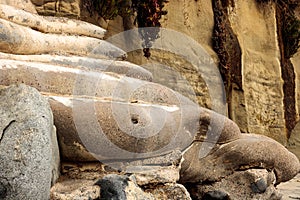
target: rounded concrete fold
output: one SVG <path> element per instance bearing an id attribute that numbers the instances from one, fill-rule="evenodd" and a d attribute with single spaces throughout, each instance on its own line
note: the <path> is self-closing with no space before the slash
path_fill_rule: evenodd
<path id="1" fill-rule="evenodd" d="M 284 146 L 272 139 L 265 136 L 252 134 L 241 134 L 240 138 L 231 142 L 224 144 L 215 146 L 215 147 L 209 155 L 199 160 L 198 153 L 201 147 L 201 142 L 195 143 L 185 152 L 181 172 L 181 182 L 217 181 L 231 174 L 235 171 L 244 170 L 254 168 L 264 168 L 268 170 L 273 170 L 276 176 L 276 184 L 292 179 L 300 170 L 300 166 L 298 158 L 287 150 Z"/>
<path id="2" fill-rule="evenodd" d="M 69 35 L 55 34 L 46 34 L 12 22 L 0 18 L 0 50 L 1 52 L 17 54 L 25 54 L 27 55 L 34 54 L 53 53 L 68 54 L 84 56 L 96 58 L 107 58 L 122 59 L 126 57 L 126 52 L 115 46 L 103 40 L 98 39 L 89 37 Z"/>

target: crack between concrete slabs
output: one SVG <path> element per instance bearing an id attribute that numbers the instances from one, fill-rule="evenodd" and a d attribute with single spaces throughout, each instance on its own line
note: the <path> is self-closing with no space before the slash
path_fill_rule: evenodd
<path id="1" fill-rule="evenodd" d="M 0 144 L 2 140 L 7 129 L 15 122 L 17 121 L 15 120 L 11 120 L 13 121 L 10 121 L 8 125 L 3 129 L 0 139 Z"/>

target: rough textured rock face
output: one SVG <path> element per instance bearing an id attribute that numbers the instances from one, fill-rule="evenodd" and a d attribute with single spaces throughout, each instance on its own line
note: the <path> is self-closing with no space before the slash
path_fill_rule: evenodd
<path id="1" fill-rule="evenodd" d="M 285 144 L 287 136 L 286 135 L 283 105 L 283 97 L 279 47 L 277 39 L 276 25 L 275 4 L 271 3 L 267 5 L 259 4 L 254 0 L 250 1 L 242 1 L 236 0 L 230 14 L 230 20 L 233 30 L 237 35 L 242 50 L 243 78 L 243 85 L 246 113 L 246 121 L 247 125 L 242 125 L 238 118 L 239 110 L 233 110 L 233 117 L 240 126 L 247 127 L 246 131 L 266 135 L 275 139 Z M 240 100 L 238 98 L 236 105 Z"/>
<path id="2" fill-rule="evenodd" d="M 15 24 L 6 20 L 0 19 L 0 23 L 3 28 L 1 31 L 1 37 L 7 39 L 2 41 L 1 42 L 1 51 L 6 53 L 27 54 L 40 54 L 60 52 L 63 53 L 67 53 L 75 55 L 88 56 L 96 58 L 121 58 L 125 56 L 125 52 L 118 48 L 110 44 L 105 41 L 94 38 L 86 37 L 71 36 L 60 34 L 57 35 L 53 34 L 45 34 L 20 25 Z M 13 30 L 14 34 L 11 34 Z M 75 48 L 74 44 L 77 44 Z"/>
<path id="3" fill-rule="evenodd" d="M 300 123 L 298 122 L 291 133 L 291 137 L 289 138 L 287 147 L 289 150 L 290 151 L 294 153 L 298 158 L 299 160 L 300 158 L 300 138 L 299 140 L 300 136 Z"/>
<path id="4" fill-rule="evenodd" d="M 100 190 L 99 186 L 95 185 L 94 181 L 88 180 L 84 180 L 76 179 L 74 180 L 65 180 L 67 181 L 57 183 L 54 187 L 51 188 L 51 200 L 65 200 L 84 199 L 99 199 L 100 197 Z"/>
<path id="5" fill-rule="evenodd" d="M 283 194 L 283 199 L 295 199 L 300 198 L 300 192 L 298 188 L 299 188 L 299 184 L 300 174 L 299 174 L 293 178 L 293 179 L 288 182 L 282 183 L 281 184 L 277 186 L 278 190 Z"/>
<path id="6" fill-rule="evenodd" d="M 298 113 L 300 113 L 300 94 L 299 90 L 300 84 L 300 67 L 298 67 L 300 62 L 300 52 L 298 52 L 298 53 L 294 55 L 291 59 L 292 62 L 295 67 L 296 79 L 296 96 L 297 94 L 296 98 L 297 102 Z M 300 17 L 299 18 L 300 20 Z"/>
<path id="7" fill-rule="evenodd" d="M 76 18 L 76 17 L 80 16 L 80 8 L 81 0 L 62 0 L 64 1 L 58 0 L 60 1 L 54 0 L 32 0 L 32 3 L 36 6 L 36 10 L 39 14 L 43 15 L 60 16 L 64 16 Z"/>
<path id="8" fill-rule="evenodd" d="M 49 16 L 41 16 L 28 12 L 16 8 L 16 7 L 0 4 L 0 17 L 3 19 L 8 20 L 17 24 L 21 25 L 28 26 L 32 29 L 40 31 L 44 33 L 69 34 L 74 34 L 88 36 L 97 38 L 102 39 L 106 31 L 100 27 L 87 23 L 80 21 L 62 17 L 58 18 L 53 17 Z M 63 23 L 63 25 L 59 23 Z"/>
<path id="9" fill-rule="evenodd" d="M 101 197 L 105 199 L 123 199 L 127 200 L 132 199 L 146 199 L 150 200 L 161 199 L 174 199 L 191 200 L 190 196 L 186 189 L 180 184 L 172 183 L 163 184 L 159 186 L 144 185 L 143 187 L 144 189 L 140 188 L 133 177 L 130 177 L 118 175 L 108 175 L 104 177 L 95 184 L 100 185 L 101 189 Z"/>
<path id="10" fill-rule="evenodd" d="M 23 85 L 18 86 L 12 86 L 5 89 L 1 89 L 0 94 L 0 111 L 1 117 L 0 124 L 1 128 L 0 147 L 0 186 L 1 190 L 0 199 L 48 199 L 50 194 L 51 181 L 52 177 L 57 178 L 59 173 L 57 159 L 59 159 L 58 148 L 53 127 L 53 122 L 52 113 L 49 105 L 46 99 L 39 94 L 36 89 Z"/>
<path id="11" fill-rule="evenodd" d="M 298 115 L 297 119 L 298 121 L 296 125 L 292 131 L 288 143 L 288 149 L 297 155 L 297 156 L 300 160 L 300 124 L 299 120 L 300 106 L 300 64 L 300 51 L 299 51 L 290 59 L 294 67 L 295 65 L 295 74 L 296 90 L 295 88 L 296 96 L 295 98 L 296 102 L 296 110 Z M 295 12 L 299 20 L 300 18 L 300 6 L 298 6 L 298 8 Z"/>
<path id="12" fill-rule="evenodd" d="M 126 200 L 137 199 L 147 199 L 151 200 L 160 199 L 184 199 L 191 200 L 190 196 L 186 189 L 183 185 L 177 183 L 179 176 L 179 171 L 178 166 L 150 167 L 145 166 L 140 168 L 140 171 L 133 174 L 129 173 L 125 174 L 121 172 L 114 171 L 99 163 L 80 163 L 76 164 L 72 163 L 62 163 L 62 172 L 63 174 L 58 182 L 51 189 L 51 198 L 56 200 L 77 199 L 122 199 Z"/>
<path id="13" fill-rule="evenodd" d="M 272 170 L 276 173 L 276 183 L 284 182 L 295 176 L 298 172 L 298 161 L 295 155 L 287 151 L 283 146 L 271 139 L 264 136 L 249 134 L 242 134 L 239 138 L 225 144 L 220 145 L 216 145 L 210 154 L 202 159 L 196 154 L 201 148 L 202 144 L 196 142 L 185 152 L 181 170 L 181 182 L 199 182 L 203 181 L 214 182 L 222 179 L 222 177 L 227 176 L 237 171 L 261 167 L 265 169 Z M 262 149 L 276 149 L 276 152 L 272 151 L 266 152 Z"/>
<path id="14" fill-rule="evenodd" d="M 193 199 L 250 199 L 273 200 L 277 200 L 281 199 L 281 195 L 276 190 L 273 184 L 275 180 L 275 176 L 273 172 L 269 172 L 263 169 L 249 169 L 251 170 L 236 172 L 231 175 L 220 181 L 214 182 L 210 184 L 204 184 L 193 187 L 190 191 L 191 195 Z M 262 192 L 266 195 L 261 196 Z"/>
<path id="15" fill-rule="evenodd" d="M 5 5 L 9 5 L 20 9 L 25 10 L 32 13 L 37 13 L 35 6 L 32 2 L 31 0 L 1 0 L 0 3 Z"/>

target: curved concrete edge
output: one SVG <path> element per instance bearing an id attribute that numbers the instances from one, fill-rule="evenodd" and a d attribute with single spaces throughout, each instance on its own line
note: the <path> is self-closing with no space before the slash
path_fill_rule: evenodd
<path id="1" fill-rule="evenodd" d="M 0 84 L 4 85 L 8 85 L 16 83 L 23 83 L 34 87 L 44 93 L 52 93 L 62 95 L 72 95 L 81 96 L 98 97 L 111 99 L 112 98 L 125 99 L 134 98 L 140 87 L 159 87 L 157 84 L 136 79 L 124 76 L 118 74 L 98 71 L 93 71 L 84 69 L 61 66 L 42 63 L 0 59 Z M 148 96 L 144 98 L 152 98 L 155 96 Z M 159 96 L 160 94 L 155 95 Z"/>
<path id="2" fill-rule="evenodd" d="M 61 17 L 43 16 L 36 14 L 31 13 L 8 5 L 0 4 L 0 18 L 13 22 L 17 24 L 32 28 L 33 29 L 45 33 L 66 34 L 87 36 L 96 38 L 101 39 L 104 37 L 106 30 L 102 28 L 92 24 L 78 20 Z"/>
<path id="3" fill-rule="evenodd" d="M 110 100 L 98 99 L 91 99 L 75 97 L 69 97 L 53 96 L 53 94 L 49 96 L 49 101 L 54 114 L 55 124 L 57 126 L 60 145 L 64 159 L 71 161 L 78 161 L 113 160 L 121 162 L 158 156 L 172 152 L 175 148 L 181 150 L 190 145 L 193 139 L 193 133 L 198 121 L 194 113 L 182 116 L 180 105 L 163 105 L 148 103 L 115 102 Z"/>
<path id="4" fill-rule="evenodd" d="M 12 63 L 16 63 L 30 65 L 31 62 L 33 66 L 37 64 L 37 63 L 53 65 L 78 69 L 89 71 L 102 72 L 111 72 L 129 77 L 147 81 L 151 82 L 153 78 L 152 73 L 145 69 L 139 66 L 126 61 L 121 61 L 101 59 L 90 58 L 75 56 L 69 56 L 49 55 L 45 54 L 39 55 L 19 55 L 3 53 L 0 52 L 0 59 L 6 60 L 13 60 Z M 10 62 L 6 61 L 4 62 Z"/>
<path id="5" fill-rule="evenodd" d="M 126 52 L 115 46 L 111 44 L 106 41 L 94 38 L 87 37 L 81 36 L 73 36 L 57 34 L 47 34 L 36 31 L 31 29 L 8 21 L 0 18 L 0 51 L 7 53 L 20 54 L 34 54 L 53 53 L 68 54 L 84 56 L 96 58 L 103 58 L 124 59 L 126 56 Z"/>
<path id="6" fill-rule="evenodd" d="M 264 168 L 271 171 L 273 170 L 276 175 L 276 184 L 290 180 L 300 171 L 300 166 L 299 161 L 296 156 L 288 151 L 284 146 L 272 139 L 265 136 L 252 134 L 241 134 L 240 138 L 231 142 L 221 145 L 216 145 L 211 154 L 204 158 L 200 159 L 197 156 L 201 146 L 200 142 L 193 144 L 185 153 L 181 171 L 181 182 L 213 181 L 211 182 L 217 181 L 231 174 L 235 171 L 244 170 L 254 168 Z"/>

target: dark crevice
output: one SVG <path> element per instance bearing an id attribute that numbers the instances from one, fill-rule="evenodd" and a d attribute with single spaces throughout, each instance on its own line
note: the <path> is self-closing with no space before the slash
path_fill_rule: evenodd
<path id="1" fill-rule="evenodd" d="M 288 24 L 290 23 L 288 16 L 292 14 L 293 10 L 289 7 L 290 6 L 282 1 L 279 1 L 276 5 L 276 21 L 277 25 L 278 41 L 280 52 L 281 57 L 280 61 L 281 65 L 281 74 L 283 81 L 283 96 L 284 112 L 285 124 L 287 131 L 287 138 L 289 138 L 296 124 L 297 117 L 296 108 L 296 96 L 295 92 L 296 88 L 294 67 L 290 59 L 291 55 L 286 52 L 292 52 L 291 47 L 289 43 L 285 42 L 285 38 L 292 34 L 286 32 Z"/>
<path id="2" fill-rule="evenodd" d="M 230 7 L 235 8 L 234 1 L 230 0 L 213 0 L 214 23 L 213 38 L 213 50 L 217 53 L 219 60 L 219 70 L 221 75 L 224 82 L 226 92 L 228 107 L 228 114 L 230 119 L 233 119 L 232 113 L 234 108 L 233 104 L 237 103 L 233 102 L 233 93 L 238 94 L 243 93 L 242 78 L 242 52 L 237 36 L 232 29 L 228 14 L 228 8 Z M 242 101 L 242 99 L 239 100 Z"/>
<path id="3" fill-rule="evenodd" d="M 8 125 L 3 129 L 0 139 L 0 144 L 2 140 L 7 129 L 15 122 L 17 121 L 15 120 L 11 120 L 13 121 L 10 121 Z"/>

